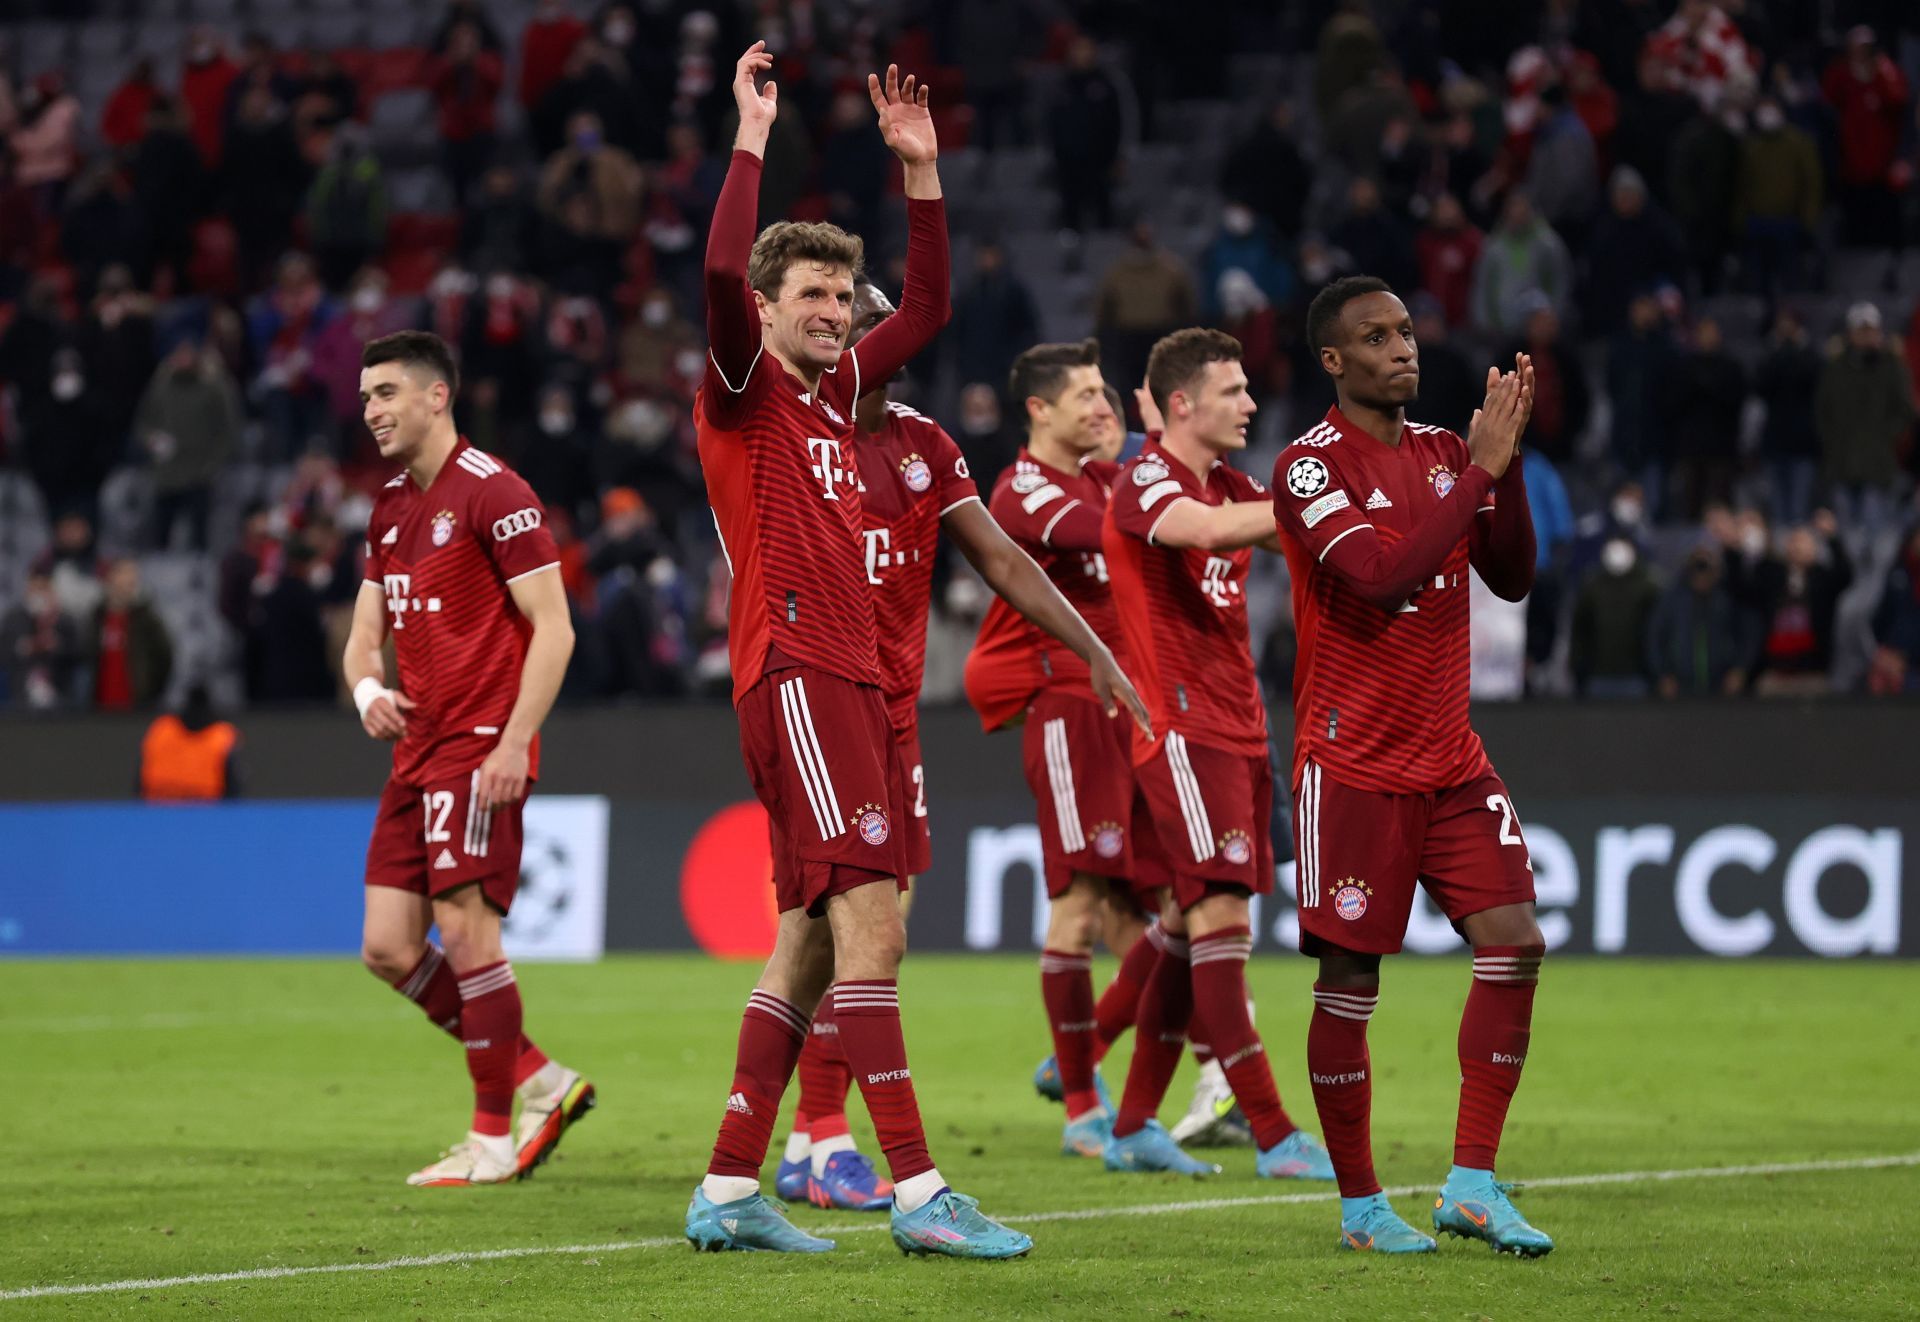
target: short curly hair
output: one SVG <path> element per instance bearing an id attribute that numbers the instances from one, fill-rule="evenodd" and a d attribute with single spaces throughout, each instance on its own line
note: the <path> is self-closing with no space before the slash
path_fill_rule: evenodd
<path id="1" fill-rule="evenodd" d="M 863 240 L 830 223 L 781 221 L 770 225 L 759 234 L 751 249 L 747 271 L 747 285 L 771 300 L 776 300 L 788 269 L 796 262 L 810 262 L 846 268 L 856 285 L 865 277 Z"/>

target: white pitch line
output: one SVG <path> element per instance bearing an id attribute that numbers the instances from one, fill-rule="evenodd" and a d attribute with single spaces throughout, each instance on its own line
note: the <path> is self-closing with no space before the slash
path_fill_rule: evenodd
<path id="1" fill-rule="evenodd" d="M 361 1273 L 550 1256 L 575 1256 L 674 1247 L 686 1243 L 683 1237 L 674 1236 L 569 1246 L 531 1246 L 401 1257 L 370 1262 L 278 1267 L 71 1285 L 49 1285 L 0 1290 L 0 1301 L 34 1298 L 163 1289 L 180 1286 L 266 1280 L 316 1275 Z M 1578 1187 L 1698 1179 L 1737 1178 L 1920 1166 L 1920 1152 L 1860 1158 L 1649 1171 L 1609 1172 L 1516 1181 L 1517 1186 L 1529 1189 Z M 1021 1225 L 1336 1201 L 1338 1194 L 1332 1190 L 1279 1195 L 1209 1199 L 1088 1209 L 1060 1210 L 1002 1217 L 1003 1221 Z M 863 1222 L 809 1228 L 811 1233 L 839 1235 L 879 1232 L 889 1227 L 877 1218 Z M 1431 1193 L 1434 1186 L 1406 1185 L 1384 1190 L 1390 1197 Z"/>

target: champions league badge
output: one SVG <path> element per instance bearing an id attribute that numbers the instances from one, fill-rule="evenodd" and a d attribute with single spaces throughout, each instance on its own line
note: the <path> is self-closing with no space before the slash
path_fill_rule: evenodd
<path id="1" fill-rule="evenodd" d="M 1132 479 L 1136 485 L 1146 486 L 1164 479 L 1169 476 L 1169 470 L 1162 464 L 1152 459 L 1144 459 L 1137 463 L 1133 471 Z"/>
<path id="2" fill-rule="evenodd" d="M 1444 467 L 1436 465 L 1429 470 L 1429 479 L 1437 495 L 1442 498 L 1447 497 L 1457 482 L 1456 474 Z"/>
<path id="3" fill-rule="evenodd" d="M 853 822 L 861 837 L 868 844 L 876 847 L 885 843 L 889 839 L 890 829 L 886 811 L 877 804 L 867 803 L 854 815 Z"/>
<path id="4" fill-rule="evenodd" d="M 1120 855 L 1124 846 L 1124 831 L 1117 823 L 1106 821 L 1095 824 L 1091 841 L 1095 854 L 1102 858 L 1111 859 Z"/>
<path id="5" fill-rule="evenodd" d="M 1333 904 L 1336 914 L 1345 921 L 1356 921 L 1366 914 L 1371 888 L 1363 881 L 1350 877 L 1345 879 L 1334 893 Z"/>
<path id="6" fill-rule="evenodd" d="M 903 480 L 908 489 L 916 493 L 923 493 L 930 487 L 932 480 L 930 468 L 925 459 L 916 453 L 908 456 L 900 465 Z"/>
<path id="7" fill-rule="evenodd" d="M 1222 856 L 1230 864 L 1237 867 L 1242 866 L 1249 862 L 1252 855 L 1250 841 L 1246 834 L 1236 829 L 1228 832 L 1221 838 L 1219 845 Z"/>
<path id="8" fill-rule="evenodd" d="M 1317 457 L 1307 456 L 1294 460 L 1287 470 L 1286 483 L 1289 493 L 1296 497 L 1304 499 L 1317 495 L 1327 487 L 1329 480 L 1329 471 L 1326 465 Z"/>
<path id="9" fill-rule="evenodd" d="M 1045 484 L 1046 480 L 1044 476 L 1036 472 L 1022 472 L 1016 474 L 1011 481 L 1011 487 L 1015 492 L 1023 495 L 1032 493 Z"/>
<path id="10" fill-rule="evenodd" d="M 443 510 L 434 516 L 431 526 L 431 538 L 434 546 L 439 547 L 446 545 L 452 537 L 456 517 L 451 511 Z"/>

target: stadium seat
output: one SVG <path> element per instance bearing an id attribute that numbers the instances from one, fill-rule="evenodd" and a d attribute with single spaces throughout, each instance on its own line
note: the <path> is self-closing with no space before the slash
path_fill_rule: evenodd
<path id="1" fill-rule="evenodd" d="M 415 89 L 403 89 L 387 93 L 372 102 L 369 117 L 369 127 L 372 147 L 385 161 L 387 152 L 399 147 L 407 147 L 425 140 L 431 143 L 436 121 L 432 98 L 427 92 Z"/>

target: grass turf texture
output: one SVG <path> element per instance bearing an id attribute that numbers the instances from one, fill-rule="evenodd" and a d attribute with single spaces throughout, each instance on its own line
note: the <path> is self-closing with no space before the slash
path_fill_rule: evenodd
<path id="1" fill-rule="evenodd" d="M 492 1189 L 413 1190 L 403 1178 L 463 1133 L 470 1095 L 459 1049 L 351 962 L 35 962 L 0 964 L 0 1055 L 14 1084 L 6 1129 L 13 1155 L 0 1172 L 0 1289 L 381 1260 L 456 1251 L 676 1239 L 726 1095 L 739 1010 L 755 971 L 687 957 L 520 969 L 535 1038 L 599 1083 L 602 1103 L 531 1182 Z M 144 1315 L 427 1318 L 842 1315 L 1228 1317 L 1910 1316 L 1920 1293 L 1920 1167 L 1537 1189 L 1518 1200 L 1560 1247 L 1532 1264 L 1447 1238 L 1436 1258 L 1392 1260 L 1338 1253 L 1332 1201 L 1037 1222 L 1033 1256 L 1009 1265 L 902 1260 L 884 1232 L 885 1217 L 795 1209 L 802 1226 L 869 1226 L 823 1258 L 695 1254 L 683 1244 L 0 1302 L 0 1318 Z M 1529 1062 L 1500 1166 L 1506 1179 L 1878 1156 L 1920 1150 L 1915 1098 L 1920 968 L 1887 964 L 1606 962 L 1548 959 Z M 1328 1187 L 1256 1181 L 1249 1149 L 1219 1153 L 1228 1173 L 1209 1182 L 1106 1174 L 1097 1162 L 1057 1156 L 1061 1111 L 1033 1096 L 1028 1078 L 1047 1041 L 1031 959 L 914 957 L 903 981 L 910 1051 L 936 1158 L 949 1178 L 998 1216 L 1295 1194 Z M 1465 959 L 1391 961 L 1371 1033 L 1376 1079 L 1375 1146 L 1386 1184 L 1435 1186 L 1448 1168 L 1457 1078 L 1454 1036 L 1469 973 Z M 1293 1114 L 1315 1129 L 1303 1058 L 1310 965 L 1268 954 L 1249 965 L 1262 1031 Z M 1424 1228 L 1431 1194 L 1396 1197 L 1401 1213 Z M 1187 1063 L 1162 1115 L 1171 1124 L 1189 1096 Z M 769 1191 L 792 1094 L 766 1172 Z M 855 1132 L 874 1151 L 856 1095 Z"/>

